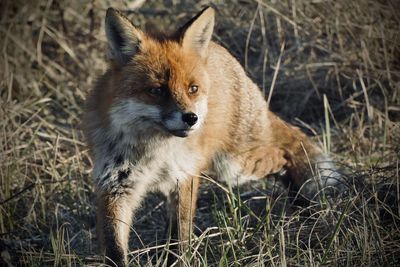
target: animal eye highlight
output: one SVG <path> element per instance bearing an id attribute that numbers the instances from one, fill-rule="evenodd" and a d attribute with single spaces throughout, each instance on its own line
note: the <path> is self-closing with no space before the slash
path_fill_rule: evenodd
<path id="1" fill-rule="evenodd" d="M 188 90 L 190 94 L 193 94 L 198 92 L 198 86 L 196 85 L 192 85 L 188 88 L 190 89 Z"/>

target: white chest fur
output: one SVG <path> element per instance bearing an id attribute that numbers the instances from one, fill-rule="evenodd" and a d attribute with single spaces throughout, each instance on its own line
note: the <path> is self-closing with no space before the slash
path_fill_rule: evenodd
<path id="1" fill-rule="evenodd" d="M 113 142 L 105 142 L 103 146 L 95 150 L 95 165 L 93 175 L 98 186 L 112 193 L 122 193 L 126 190 L 144 190 L 146 191 L 159 190 L 166 193 L 173 189 L 179 182 L 191 176 L 198 174 L 199 153 L 188 147 L 184 139 L 178 138 L 170 138 L 162 140 L 152 140 L 145 144 L 140 144 L 142 149 L 138 149 L 135 145 L 128 142 L 120 141 L 119 143 Z"/>

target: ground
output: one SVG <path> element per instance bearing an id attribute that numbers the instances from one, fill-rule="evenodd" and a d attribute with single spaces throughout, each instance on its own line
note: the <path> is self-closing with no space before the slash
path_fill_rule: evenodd
<path id="1" fill-rule="evenodd" d="M 107 67 L 104 21 L 106 7 L 112 6 L 121 10 L 138 26 L 172 30 L 207 5 L 213 5 L 217 11 L 214 40 L 227 48 L 243 65 L 249 75 L 263 90 L 272 110 L 290 122 L 300 127 L 333 156 L 345 178 L 345 187 L 339 196 L 302 206 L 291 203 L 278 180 L 271 179 L 231 190 L 224 185 L 203 182 L 188 266 L 387 266 L 400 264 L 399 198 L 400 192 L 399 162 L 400 144 L 400 6 L 398 1 L 361 0 L 357 1 L 250 0 L 236 1 L 77 1 L 6 1 L 0 2 L 0 130 L 0 265 L 29 266 L 100 266 L 103 260 L 97 256 L 92 179 L 90 175 L 92 164 L 81 131 L 82 106 L 86 95 L 96 79 Z M 130 257 L 131 263 L 152 266 L 165 266 L 165 214 L 164 199 L 156 193 L 147 198 L 133 226 Z"/>

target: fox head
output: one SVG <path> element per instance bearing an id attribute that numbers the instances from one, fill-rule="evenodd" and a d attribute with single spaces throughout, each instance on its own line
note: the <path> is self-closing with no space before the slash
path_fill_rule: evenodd
<path id="1" fill-rule="evenodd" d="M 207 99 L 210 83 L 206 69 L 208 49 L 214 26 L 214 11 L 211 7 L 205 9 L 170 36 L 155 36 L 137 28 L 125 17 L 115 10 L 111 8 L 107 10 L 105 25 L 110 57 L 113 62 L 111 69 L 113 74 L 110 83 L 113 91 L 112 96 L 112 102 L 109 113 L 112 127 L 122 127 L 130 129 L 147 127 L 174 136 L 185 137 L 201 127 L 206 117 L 208 103 Z"/>

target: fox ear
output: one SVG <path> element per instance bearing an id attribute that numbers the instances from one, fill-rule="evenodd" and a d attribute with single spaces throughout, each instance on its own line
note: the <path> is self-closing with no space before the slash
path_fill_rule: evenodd
<path id="1" fill-rule="evenodd" d="M 109 48 L 109 54 L 111 58 L 116 60 L 119 64 L 124 64 L 130 60 L 137 52 L 139 48 L 144 35 L 143 32 L 138 29 L 125 17 L 113 8 L 108 8 L 107 11 L 105 21 L 105 27 Z"/>
<path id="2" fill-rule="evenodd" d="M 181 43 L 183 48 L 193 51 L 199 55 L 203 58 L 207 57 L 207 52 L 208 46 L 212 36 L 214 25 L 214 20 L 215 12 L 213 8 L 207 7 L 200 12 L 180 29 Z"/>

